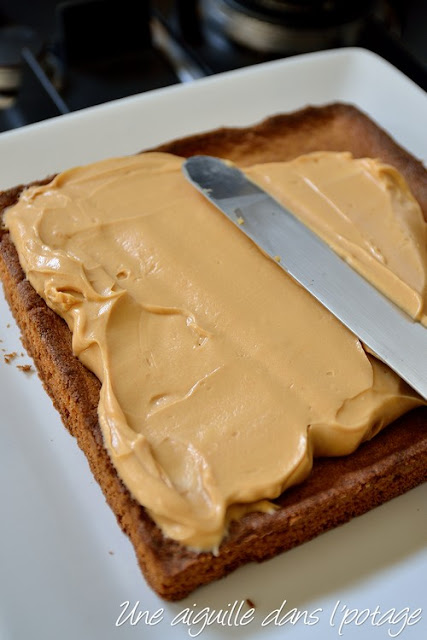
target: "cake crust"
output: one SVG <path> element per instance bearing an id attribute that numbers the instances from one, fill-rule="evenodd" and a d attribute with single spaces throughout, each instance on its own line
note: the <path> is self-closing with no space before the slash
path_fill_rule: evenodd
<path id="1" fill-rule="evenodd" d="M 139 504 L 134 501 L 116 473 L 104 446 L 97 416 L 100 382 L 72 354 L 71 335 L 64 321 L 47 307 L 28 282 L 20 266 L 18 256 L 6 230 L 0 231 L 0 272 L 6 297 L 22 333 L 24 346 L 33 358 L 42 381 L 64 423 L 87 457 L 90 467 L 122 529 L 130 537 L 140 566 L 149 584 L 162 597 L 169 600 L 182 599 L 197 587 L 222 577 L 246 562 L 264 560 L 304 542 L 414 487 L 427 479 L 427 408 L 419 409 L 406 415 L 347 457 L 317 459 L 310 477 L 300 485 L 289 489 L 275 501 L 279 508 L 273 514 L 251 513 L 232 524 L 218 554 L 192 552 L 164 536 Z M 366 116 L 350 105 L 335 104 L 324 107 L 309 107 L 292 114 L 274 116 L 255 126 L 244 129 L 222 129 L 171 142 L 156 149 L 187 157 L 199 153 L 226 157 L 242 166 L 268 161 L 289 160 L 303 153 L 318 150 L 349 151 L 357 157 L 376 157 L 396 167 L 404 175 L 427 220 L 427 176 L 423 165 L 395 143 L 389 136 Z M 17 201 L 23 185 L 0 194 L 0 212 Z"/>

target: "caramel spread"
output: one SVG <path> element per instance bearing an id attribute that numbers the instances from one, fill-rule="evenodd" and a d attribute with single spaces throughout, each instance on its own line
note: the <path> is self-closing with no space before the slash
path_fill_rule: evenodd
<path id="1" fill-rule="evenodd" d="M 277 497 L 284 489 L 308 476 L 313 455 L 346 455 L 392 420 L 422 402 L 394 373 L 364 350 L 360 342 L 342 325 L 188 184 L 181 172 L 182 159 L 162 153 L 149 153 L 138 156 L 109 160 L 63 172 L 45 186 L 29 188 L 6 214 L 6 221 L 28 279 L 47 304 L 65 319 L 73 334 L 73 351 L 102 382 L 98 414 L 104 440 L 116 470 L 136 500 L 143 504 L 166 535 L 196 549 L 217 549 L 229 520 L 249 510 L 269 508 L 267 500 Z M 379 286 L 397 291 L 399 300 L 414 316 L 423 317 L 422 302 L 425 298 L 426 263 L 419 209 L 394 171 L 370 160 L 355 162 L 346 154 L 314 154 L 286 164 L 255 166 L 247 172 L 279 198 L 289 201 L 341 252 L 348 254 Z"/>
<path id="2" fill-rule="evenodd" d="M 394 168 L 369 158 L 355 160 L 349 153 L 320 153 L 303 156 L 292 162 L 263 164 L 248 169 L 249 176 L 278 200 L 288 207 L 354 268 L 367 278 L 380 290 L 415 319 L 427 325 L 427 227 L 420 208 L 400 173 Z"/>

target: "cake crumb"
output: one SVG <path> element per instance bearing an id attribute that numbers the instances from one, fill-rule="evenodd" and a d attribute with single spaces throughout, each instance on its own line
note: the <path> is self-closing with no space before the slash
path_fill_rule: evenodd
<path id="1" fill-rule="evenodd" d="M 251 608 L 255 609 L 256 607 L 253 601 L 251 600 L 253 599 L 247 598 L 246 601 L 247 605 Z"/>
<path id="2" fill-rule="evenodd" d="M 275 257 L 274 255 L 274 260 L 278 263 L 282 262 L 281 261 L 281 260 L 280 256 L 276 255 Z"/>
<path id="3" fill-rule="evenodd" d="M 109 555 L 114 555 L 114 552 L 111 550 L 108 551 Z"/>
<path id="4" fill-rule="evenodd" d="M 237 222 L 239 225 L 243 225 L 244 223 L 244 218 L 240 216 L 237 218 Z"/>
<path id="5" fill-rule="evenodd" d="M 24 365 L 17 365 L 17 368 L 25 373 L 32 373 L 33 371 L 33 369 L 31 365 L 30 364 L 26 364 Z"/>
<path id="6" fill-rule="evenodd" d="M 10 353 L 5 353 L 4 358 L 5 362 L 8 364 L 9 364 L 17 357 L 17 353 L 16 352 L 12 352 Z"/>
<path id="7" fill-rule="evenodd" d="M 10 328 L 10 324 L 9 322 L 6 326 L 6 328 Z"/>

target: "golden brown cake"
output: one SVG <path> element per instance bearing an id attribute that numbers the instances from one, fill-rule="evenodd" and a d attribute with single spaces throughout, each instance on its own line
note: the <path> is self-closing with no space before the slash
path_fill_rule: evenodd
<path id="1" fill-rule="evenodd" d="M 135 548 L 138 561 L 150 585 L 164 598 L 173 600 L 184 597 L 198 586 L 223 576 L 244 562 L 263 560 L 305 541 L 360 514 L 424 481 L 427 473 L 427 424 L 425 408 L 406 415 L 348 457 L 317 459 L 310 477 L 302 484 L 287 490 L 275 501 L 279 508 L 273 513 L 252 512 L 233 522 L 217 554 L 195 552 L 164 536 L 140 505 L 135 502 L 117 475 L 104 446 L 97 415 L 100 383 L 72 354 L 70 333 L 64 322 L 50 310 L 26 280 L 8 233 L 3 230 L 0 245 L 0 269 L 7 298 L 21 329 L 25 346 L 34 359 L 41 378 L 64 422 L 87 456 L 90 466 L 122 528 L 129 536 Z M 255 163 L 287 160 L 311 151 L 350 151 L 357 157 L 377 157 L 397 168 L 405 178 L 427 216 L 427 178 L 423 165 L 401 148 L 363 114 L 348 105 L 333 105 L 321 108 L 309 108 L 293 114 L 277 116 L 249 129 L 223 129 L 163 145 L 160 150 L 183 156 L 202 153 L 226 157 L 243 166 Z M 0 203 L 2 210 L 16 202 L 22 187 L 2 193 Z"/>

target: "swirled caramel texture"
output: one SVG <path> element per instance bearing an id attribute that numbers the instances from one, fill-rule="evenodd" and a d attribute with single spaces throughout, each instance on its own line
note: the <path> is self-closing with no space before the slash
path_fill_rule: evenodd
<path id="1" fill-rule="evenodd" d="M 50 307 L 66 320 L 73 335 L 73 351 L 102 382 L 98 413 L 104 441 L 117 472 L 136 500 L 143 504 L 166 535 L 192 548 L 216 550 L 226 531 L 228 521 L 248 510 L 272 508 L 267 501 L 309 474 L 313 455 L 345 455 L 401 414 L 423 402 L 386 366 L 364 351 L 361 342 L 190 186 L 181 173 L 181 158 L 156 152 L 114 159 L 62 172 L 46 185 L 24 190 L 19 202 L 7 211 L 5 220 L 29 281 Z M 291 203 L 342 252 L 350 247 L 374 283 L 402 282 L 402 305 L 419 318 L 425 294 L 425 247 L 420 247 L 420 211 L 395 171 L 372 161 L 355 161 L 347 154 L 313 154 L 285 164 L 257 166 L 248 170 L 249 176 L 265 185 L 277 197 Z M 386 212 L 389 223 L 383 229 L 384 199 L 391 202 Z"/>
<path id="2" fill-rule="evenodd" d="M 427 325 L 427 225 L 418 204 L 412 195 L 403 177 L 396 169 L 371 158 L 355 159 L 348 153 L 320 153 L 303 156 L 292 162 L 258 165 L 248 170 L 249 176 L 291 210 L 331 246 L 336 252 L 380 290 L 415 319 Z"/>

